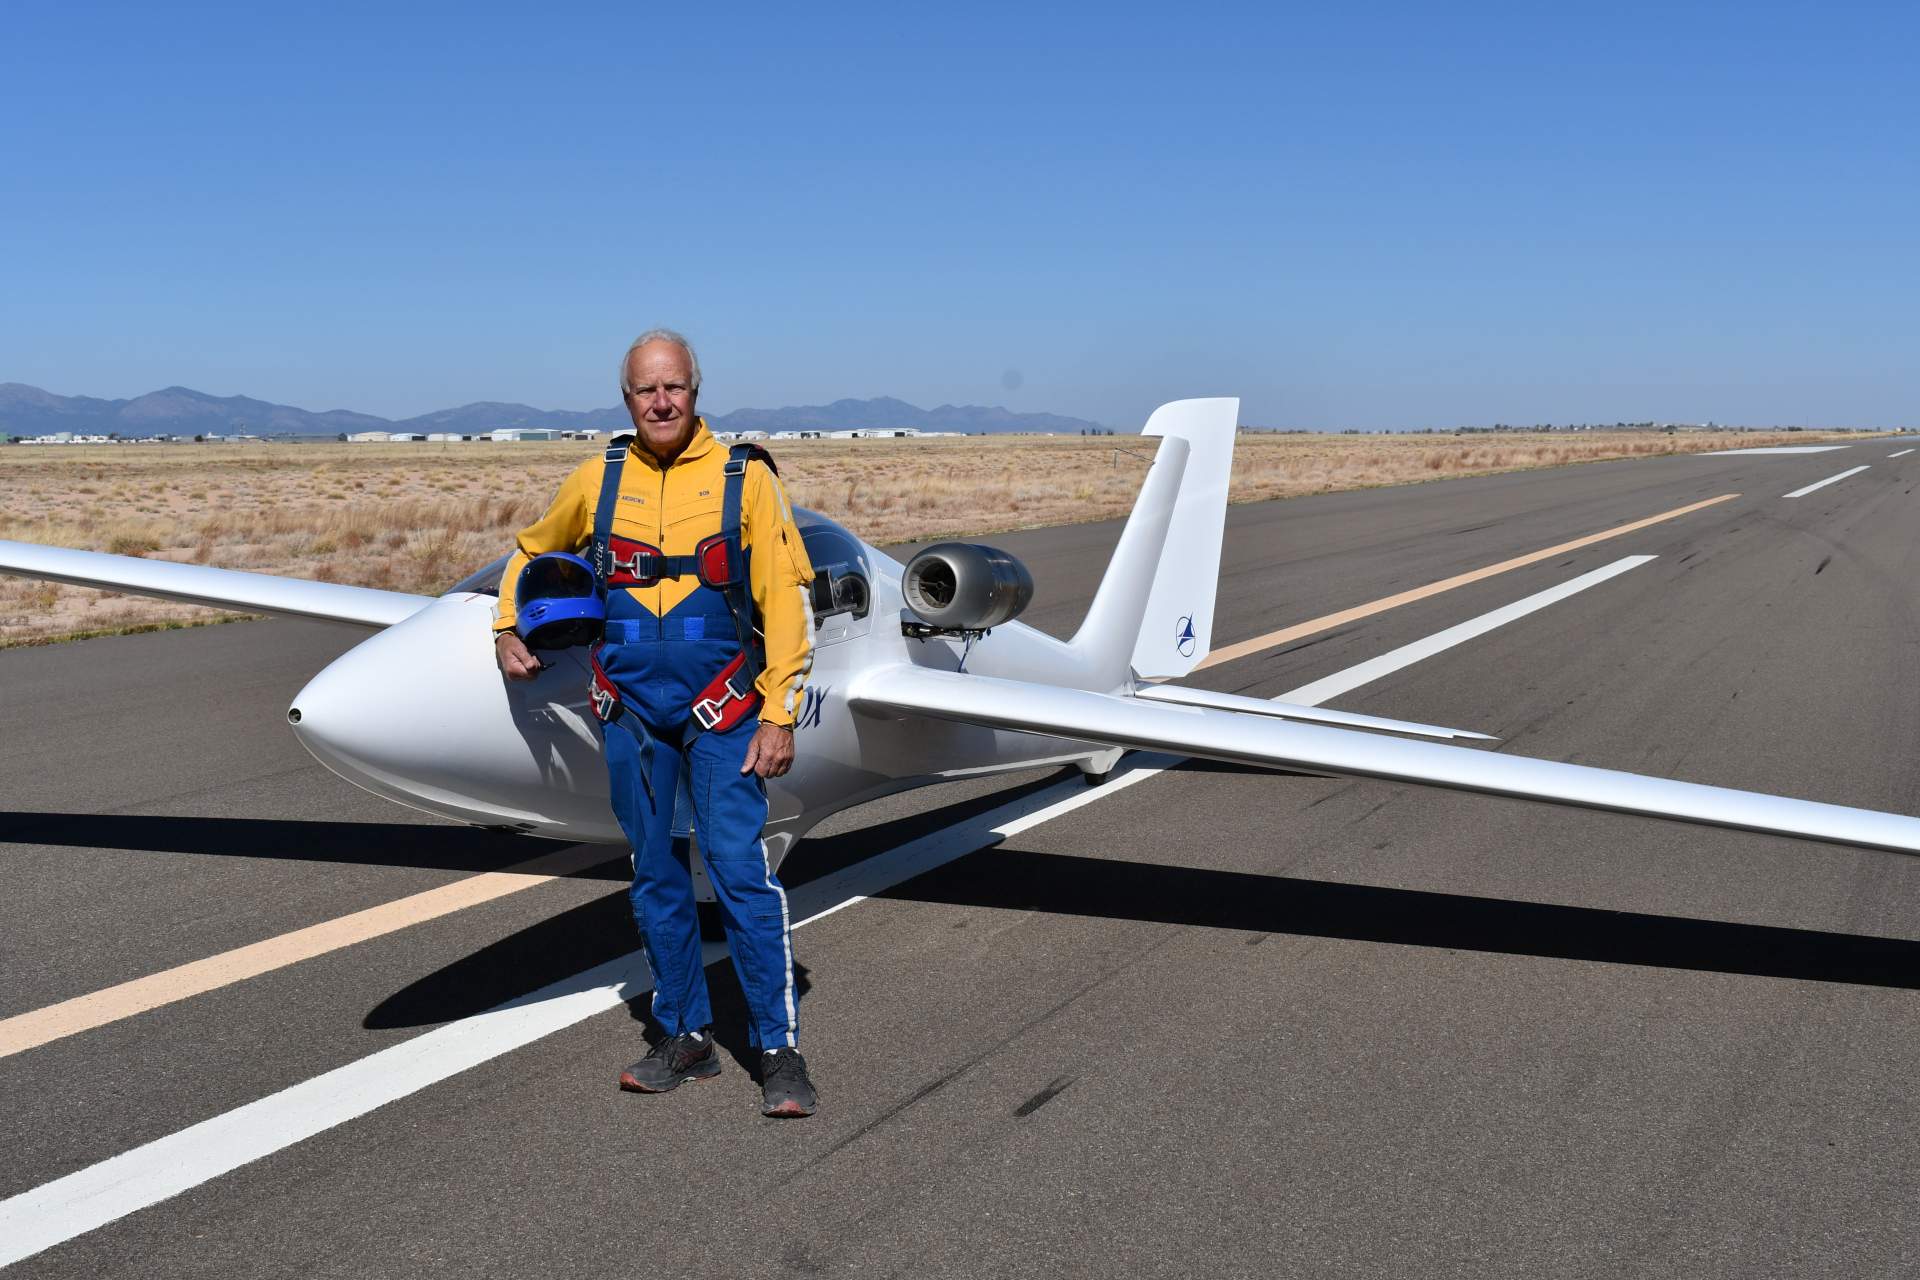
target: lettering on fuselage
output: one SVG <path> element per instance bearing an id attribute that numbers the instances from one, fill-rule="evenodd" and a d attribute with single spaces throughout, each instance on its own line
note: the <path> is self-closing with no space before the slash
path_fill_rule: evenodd
<path id="1" fill-rule="evenodd" d="M 795 721 L 796 731 L 819 724 L 824 704 L 830 692 L 830 687 L 808 686 L 803 691 L 803 702 Z"/>

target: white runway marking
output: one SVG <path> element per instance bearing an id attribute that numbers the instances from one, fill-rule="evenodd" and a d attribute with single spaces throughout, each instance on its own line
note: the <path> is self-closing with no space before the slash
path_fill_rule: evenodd
<path id="1" fill-rule="evenodd" d="M 0 1202 L 0 1268 L 179 1194 L 647 993 L 651 977 L 642 952 L 635 951 L 492 1009 L 454 1022 Z M 790 890 L 794 928 L 802 928 L 906 880 L 1117 793 L 1183 762 L 1177 755 L 1130 754 L 1106 784 L 1092 789 L 1074 777 Z M 1521 618 L 1655 558 L 1635 555 L 1281 696 L 1276 699 L 1311 706 Z M 703 962 L 713 964 L 727 954 L 724 943 L 704 946 Z"/>
<path id="2" fill-rule="evenodd" d="M 1796 498 L 1801 497 L 1834 483 L 1870 469 L 1869 465 L 1862 465 L 1837 474 L 1783 495 L 1787 498 Z"/>
<path id="3" fill-rule="evenodd" d="M 1323 679 L 1285 696 L 1285 700 L 1317 705 L 1569 597 L 1656 558 L 1650 555 L 1629 556 L 1582 576 Z"/>
<path id="4" fill-rule="evenodd" d="M 1782 455 L 1819 453 L 1848 448 L 1851 445 L 1809 445 L 1805 446 L 1778 446 L 1712 451 L 1705 451 L 1695 456 L 1764 455 Z"/>
<path id="5" fill-rule="evenodd" d="M 1915 452 L 1915 449 L 1909 448 L 1888 455 L 1889 458 L 1898 458 Z"/>

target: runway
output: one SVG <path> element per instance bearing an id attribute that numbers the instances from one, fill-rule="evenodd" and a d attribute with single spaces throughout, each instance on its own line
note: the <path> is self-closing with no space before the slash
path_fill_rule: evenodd
<path id="1" fill-rule="evenodd" d="M 657 1099 L 619 1093 L 613 1077 L 644 1050 L 636 1014 L 618 1005 L 579 1018 L 23 1259 L 8 1274 L 78 1276 L 527 1274 L 1261 1276 L 1911 1275 L 1920 1246 L 1920 1101 L 1920 865 L 1894 855 L 1378 783 L 1271 774 L 1189 762 L 1090 788 L 1051 772 L 950 784 L 842 814 L 787 862 L 795 897 L 832 910 L 796 933 L 804 1040 L 823 1110 L 804 1125 L 763 1122 L 745 1070 Z M 1675 456 L 1230 508 L 1215 645 L 1293 634 L 1196 673 L 1189 684 L 1265 697 L 1316 687 L 1338 708 L 1497 734 L 1502 751 L 1894 811 L 1919 811 L 1920 622 L 1910 601 L 1920 562 L 1919 460 L 1890 439 L 1814 454 Z M 438 823 L 359 792 L 310 760 L 283 723 L 292 693 L 364 631 L 273 621 L 0 652 L 1 1020 L 526 861 L 552 846 Z M 512 1000 L 616 960 L 635 945 L 617 863 L 603 863 L 0 1058 L 0 1203 L 110 1160 L 190 1130 L 415 1043 Z M 1079 623 L 1119 530 L 1111 522 L 989 538 L 1027 561 L 1039 588 L 1026 620 L 1061 635 Z M 744 1057 L 739 994 L 726 964 L 711 969 L 723 1042 Z M 1688 513 L 1478 577 L 1479 572 L 1685 507 Z M 945 864 L 906 880 L 896 850 L 936 848 Z"/>

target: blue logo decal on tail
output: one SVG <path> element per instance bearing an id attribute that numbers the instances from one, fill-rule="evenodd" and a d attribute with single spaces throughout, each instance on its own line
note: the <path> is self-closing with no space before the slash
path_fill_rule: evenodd
<path id="1" fill-rule="evenodd" d="M 1187 615 L 1180 618 L 1176 625 L 1176 644 L 1179 654 L 1184 657 L 1193 655 L 1197 642 L 1197 637 L 1194 629 L 1192 615 Z"/>

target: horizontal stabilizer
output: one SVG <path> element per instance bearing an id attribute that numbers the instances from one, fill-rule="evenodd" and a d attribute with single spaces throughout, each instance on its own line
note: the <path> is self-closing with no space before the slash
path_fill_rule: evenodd
<path id="1" fill-rule="evenodd" d="M 852 708 L 880 714 L 906 714 L 1259 766 L 1414 783 L 1903 852 L 1920 854 L 1920 819 L 1898 815 L 1507 755 L 1485 750 L 1389 737 L 1196 706 L 1181 706 L 1082 690 L 896 665 L 867 672 L 849 691 Z"/>
<path id="2" fill-rule="evenodd" d="M 1151 701 L 1211 708 L 1247 714 L 1444 739 L 1466 739 L 1492 742 L 1499 739 L 1482 733 L 1265 699 L 1174 685 L 1148 685 L 1135 690 L 1134 697 Z"/>
<path id="3" fill-rule="evenodd" d="M 432 597 L 166 561 L 0 540 L 0 573 L 217 607 L 339 622 L 377 628 L 393 625 L 433 602 Z"/>

